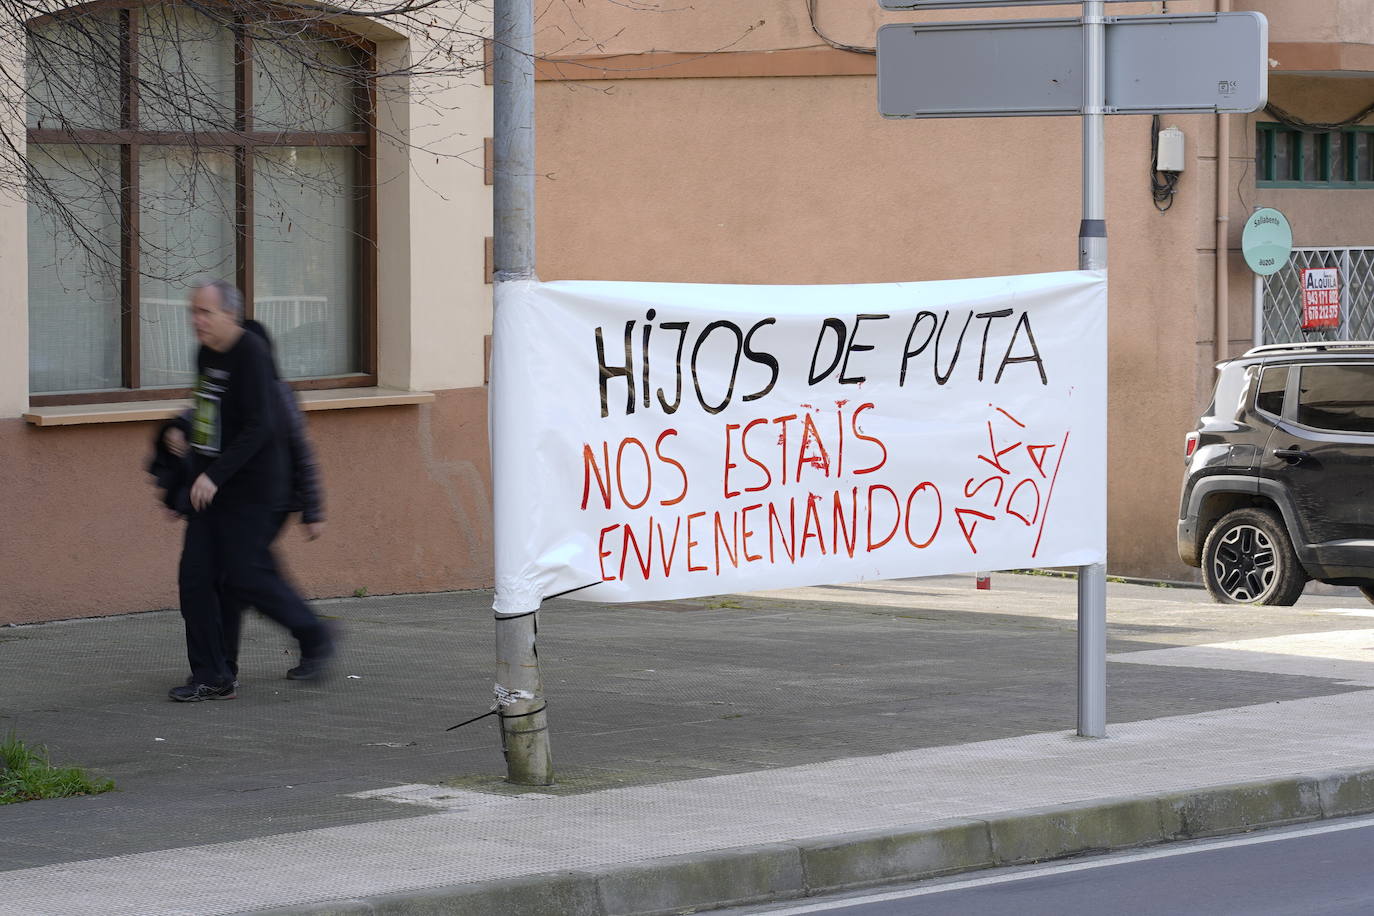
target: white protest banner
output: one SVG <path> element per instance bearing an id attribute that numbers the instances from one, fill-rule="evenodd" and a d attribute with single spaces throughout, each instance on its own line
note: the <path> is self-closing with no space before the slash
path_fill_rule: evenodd
<path id="1" fill-rule="evenodd" d="M 743 286 L 614 282 L 501 283 L 496 308 L 491 397 L 498 616 L 528 612 L 554 594 L 605 602 L 674 598 L 802 585 L 1026 567 L 1079 566 L 1105 561 L 1106 387 L 1106 279 L 1100 272 L 1073 272 L 936 282 L 823 286 Z"/>

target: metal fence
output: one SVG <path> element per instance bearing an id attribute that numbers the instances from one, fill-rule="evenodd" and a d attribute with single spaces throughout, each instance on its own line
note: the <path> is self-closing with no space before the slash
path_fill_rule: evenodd
<path id="1" fill-rule="evenodd" d="M 1256 344 L 1266 344 L 1329 340 L 1374 340 L 1374 248 L 1294 248 L 1285 267 L 1262 279 L 1262 320 L 1257 323 Z M 1339 269 L 1341 323 L 1339 327 L 1307 330 L 1301 328 L 1302 301 L 1301 270 L 1307 268 L 1333 268 Z"/>

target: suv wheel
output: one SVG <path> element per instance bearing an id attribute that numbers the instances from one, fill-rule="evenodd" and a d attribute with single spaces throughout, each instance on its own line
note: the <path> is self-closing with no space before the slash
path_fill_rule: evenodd
<path id="1" fill-rule="evenodd" d="M 1283 524 L 1276 514 L 1266 509 L 1247 508 L 1233 511 L 1224 516 L 1209 533 L 1204 545 L 1203 569 L 1206 588 L 1215 600 L 1224 603 L 1273 605 L 1289 606 L 1295 603 L 1302 593 L 1307 578 L 1299 563 Z"/>
<path id="2" fill-rule="evenodd" d="M 1359 589 L 1366 599 L 1372 603 L 1374 603 L 1374 583 L 1359 586 Z"/>

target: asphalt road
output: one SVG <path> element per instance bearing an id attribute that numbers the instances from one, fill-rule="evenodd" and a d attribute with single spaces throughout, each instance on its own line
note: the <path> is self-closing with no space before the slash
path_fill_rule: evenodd
<path id="1" fill-rule="evenodd" d="M 1024 867 L 782 905 L 716 911 L 716 916 L 1033 916 L 1199 916 L 1366 916 L 1374 911 L 1374 874 L 1369 867 L 1374 840 L 1374 818 L 1360 818 L 1097 857 L 1083 858 L 1052 865 Z"/>

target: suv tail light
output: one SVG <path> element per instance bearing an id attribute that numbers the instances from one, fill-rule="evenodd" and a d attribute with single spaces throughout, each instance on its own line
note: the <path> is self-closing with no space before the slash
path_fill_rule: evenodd
<path id="1" fill-rule="evenodd" d="M 1199 433 L 1195 431 L 1188 433 L 1185 437 L 1185 459 L 1190 458 L 1194 453 L 1198 444 L 1199 438 Z"/>

